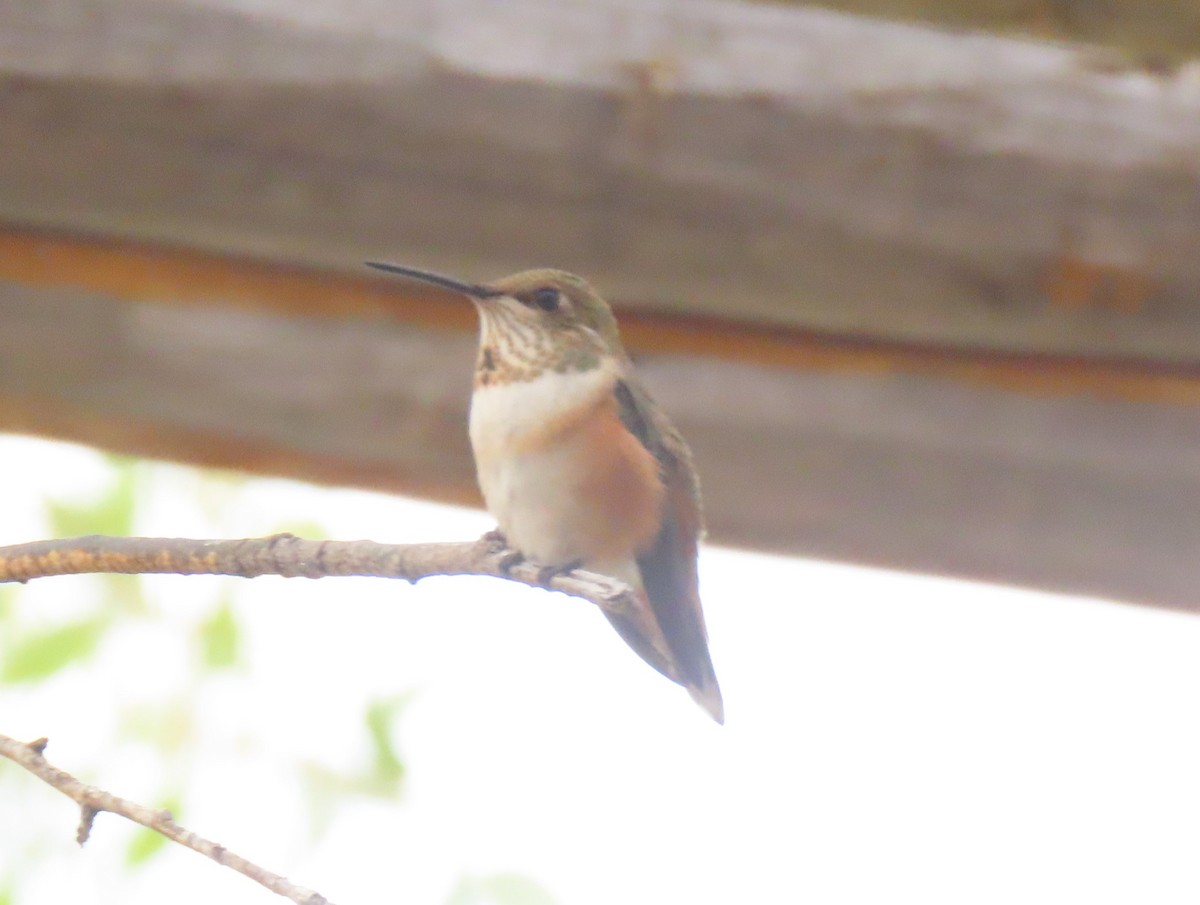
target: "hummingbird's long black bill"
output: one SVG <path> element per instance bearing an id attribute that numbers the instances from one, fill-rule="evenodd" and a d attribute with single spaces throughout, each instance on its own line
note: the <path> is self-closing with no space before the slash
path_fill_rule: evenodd
<path id="1" fill-rule="evenodd" d="M 408 277 L 466 295 L 473 298 L 486 298 L 493 297 L 499 294 L 494 290 L 482 285 L 466 283 L 440 274 L 404 266 L 381 262 L 366 261 L 365 264 L 370 267 L 388 273 Z"/>

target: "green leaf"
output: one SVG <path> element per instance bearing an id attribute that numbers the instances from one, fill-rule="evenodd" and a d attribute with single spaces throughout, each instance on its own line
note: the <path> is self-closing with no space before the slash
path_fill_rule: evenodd
<path id="1" fill-rule="evenodd" d="M 514 874 L 498 874 L 487 878 L 485 889 L 497 905 L 555 905 L 555 900 L 545 888 L 530 878 Z"/>
<path id="2" fill-rule="evenodd" d="M 164 846 L 169 840 L 158 832 L 145 828 L 141 828 L 130 841 L 125 854 L 125 861 L 128 866 L 136 866 L 145 862 Z M 177 814 L 180 808 L 180 800 L 176 797 L 172 797 L 157 806 L 169 810 L 173 814 Z"/>
<path id="3" fill-rule="evenodd" d="M 191 487 L 191 494 L 209 521 L 218 522 L 229 512 L 231 504 L 239 495 L 247 480 L 245 476 L 235 472 L 216 469 L 186 470 L 187 480 Z"/>
<path id="4" fill-rule="evenodd" d="M 126 850 L 125 859 L 127 866 L 136 866 L 145 862 L 164 846 L 168 839 L 161 834 L 143 827 L 138 830 L 131 840 Z"/>
<path id="5" fill-rule="evenodd" d="M 365 720 L 372 746 L 372 766 L 368 786 L 377 794 L 390 795 L 395 793 L 406 770 L 392 740 L 393 727 L 396 719 L 409 700 L 409 696 L 405 695 L 370 703 L 365 714 Z"/>
<path id="6" fill-rule="evenodd" d="M 136 497 L 137 471 L 132 461 L 113 460 L 114 472 L 111 484 L 99 499 L 85 503 L 67 502 L 51 500 L 46 501 L 46 510 L 53 535 L 61 538 L 97 534 L 124 536 L 132 535 L 134 506 Z"/>
<path id="7" fill-rule="evenodd" d="M 270 533 L 274 534 L 289 533 L 307 540 L 321 540 L 328 539 L 328 529 L 314 521 L 289 521 L 279 523 L 273 527 Z"/>
<path id="8" fill-rule="evenodd" d="M 344 800 L 345 795 L 350 789 L 346 778 L 321 765 L 313 763 L 302 764 L 301 784 L 306 796 L 308 807 L 309 827 L 313 840 L 319 839 L 328 828 L 338 807 Z"/>
<path id="9" fill-rule="evenodd" d="M 164 701 L 156 703 L 125 706 L 121 710 L 121 732 L 133 739 L 142 740 L 155 747 L 165 754 L 175 754 L 194 747 L 195 733 L 195 714 L 191 702 L 191 694 L 185 690 Z"/>
<path id="10" fill-rule="evenodd" d="M 530 878 L 515 874 L 503 873 L 483 877 L 469 876 L 462 879 L 448 898 L 446 905 L 556 905 L 556 900 L 543 886 Z"/>
<path id="11" fill-rule="evenodd" d="M 371 759 L 368 765 L 351 773 L 341 773 L 315 763 L 304 764 L 302 782 L 307 799 L 313 837 L 318 838 L 327 828 L 337 810 L 350 794 L 389 798 L 395 798 L 405 774 L 405 767 L 392 740 L 395 721 L 411 699 L 412 695 L 401 695 L 369 703 L 364 718 L 371 749 Z"/>
<path id="12" fill-rule="evenodd" d="M 94 651 L 107 624 L 107 620 L 93 619 L 33 632 L 19 639 L 6 651 L 3 662 L 0 666 L 0 680 L 8 682 L 22 682 L 43 679 L 70 664 L 86 658 Z"/>
<path id="13" fill-rule="evenodd" d="M 103 605 L 107 612 L 139 615 L 144 616 L 150 611 L 145 598 L 144 587 L 141 575 L 131 574 L 108 574 L 97 576 L 102 581 Z"/>
<path id="14" fill-rule="evenodd" d="M 222 603 L 200 627 L 200 637 L 203 661 L 206 666 L 215 669 L 228 668 L 237 662 L 239 650 L 239 628 L 231 608 L 227 601 Z"/>

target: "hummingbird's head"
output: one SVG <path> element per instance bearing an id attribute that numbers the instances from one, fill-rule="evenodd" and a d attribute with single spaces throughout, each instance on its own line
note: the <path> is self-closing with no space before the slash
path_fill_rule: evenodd
<path id="1" fill-rule="evenodd" d="M 484 287 L 494 294 L 478 299 L 483 318 L 487 320 L 489 308 L 503 307 L 516 322 L 568 338 L 579 333 L 589 333 L 614 355 L 621 352 L 617 323 L 609 306 L 589 284 L 580 277 L 563 271 L 550 269 L 536 269 L 520 272 L 497 280 Z"/>
<path id="2" fill-rule="evenodd" d="M 561 270 L 539 269 L 524 271 L 484 284 L 470 284 L 425 271 L 394 265 L 369 262 L 369 266 L 451 289 L 472 299 L 481 315 L 480 348 L 477 363 L 477 383 L 506 382 L 532 379 L 548 369 L 561 372 L 591 370 L 607 359 L 624 357 L 615 318 L 609 306 L 584 279 Z"/>

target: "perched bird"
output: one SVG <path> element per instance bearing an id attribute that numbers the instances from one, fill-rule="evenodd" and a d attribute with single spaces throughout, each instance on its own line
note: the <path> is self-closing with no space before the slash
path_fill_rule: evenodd
<path id="1" fill-rule="evenodd" d="M 723 722 L 723 702 L 707 646 L 707 635 L 698 592 L 697 545 L 703 528 L 698 483 L 688 446 L 639 381 L 619 339 L 617 323 L 608 305 L 586 281 L 569 273 L 547 269 L 524 271 L 487 284 L 472 284 L 404 266 L 369 262 L 370 267 L 443 287 L 472 299 L 479 313 L 481 327 L 468 426 L 480 487 L 488 508 L 510 546 L 533 562 L 555 568 L 580 567 L 617 578 L 634 587 L 639 604 L 631 616 L 606 614 L 620 635 L 648 664 L 682 686 L 718 723 Z"/>

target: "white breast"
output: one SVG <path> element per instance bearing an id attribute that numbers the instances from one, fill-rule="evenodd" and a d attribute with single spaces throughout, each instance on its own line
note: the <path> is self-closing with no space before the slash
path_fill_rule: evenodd
<path id="1" fill-rule="evenodd" d="M 615 367 L 602 366 L 591 370 L 562 373 L 547 371 L 531 381 L 496 384 L 477 388 L 472 396 L 469 425 L 469 432 L 476 457 L 504 456 L 508 451 L 525 445 L 528 439 L 544 431 L 546 425 L 559 420 L 582 407 L 594 404 L 611 391 L 615 380 Z"/>
<path id="2" fill-rule="evenodd" d="M 609 366 L 582 372 L 546 372 L 531 381 L 477 387 L 472 398 L 469 427 L 480 487 L 488 508 L 513 546 L 542 563 L 555 564 L 579 558 L 571 538 L 563 530 L 567 515 L 559 508 L 575 505 L 573 489 L 587 460 L 569 439 L 547 446 L 531 443 L 546 431 L 546 425 L 559 421 L 583 407 L 591 407 L 612 391 L 616 368 Z"/>

